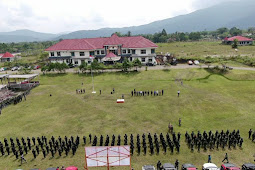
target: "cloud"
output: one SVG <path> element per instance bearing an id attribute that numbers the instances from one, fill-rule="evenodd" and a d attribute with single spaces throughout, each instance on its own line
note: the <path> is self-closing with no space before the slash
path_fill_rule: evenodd
<path id="1" fill-rule="evenodd" d="M 155 3 L 152 3 L 146 0 L 130 0 L 125 2 L 117 0 L 107 0 L 109 1 L 95 0 L 91 1 L 85 0 L 28 0 L 0 0 L 0 9 L 1 13 L 0 18 L 0 31 L 10 31 L 20 29 L 30 29 L 35 31 L 56 33 L 61 32 L 82 30 L 89 29 L 97 29 L 105 27 L 117 27 L 136 26 L 146 24 L 155 21 L 173 17 L 178 15 L 190 13 L 197 9 L 205 8 L 206 7 L 229 0 L 159 0 Z"/>

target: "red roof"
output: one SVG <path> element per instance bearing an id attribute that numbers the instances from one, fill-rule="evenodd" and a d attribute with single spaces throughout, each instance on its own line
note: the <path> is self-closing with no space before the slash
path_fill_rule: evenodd
<path id="1" fill-rule="evenodd" d="M 158 46 L 149 40 L 141 36 L 127 37 L 119 37 L 115 34 L 114 33 L 111 37 L 103 38 L 95 38 L 75 39 L 70 39 L 64 40 L 46 49 L 46 51 L 50 51 L 67 50 L 88 50 L 103 49 L 105 45 L 122 45 L 122 48 L 141 48 L 152 47 L 157 48 Z"/>
<path id="2" fill-rule="evenodd" d="M 117 57 L 114 53 L 111 52 L 109 53 L 104 57 L 109 58 Z"/>
<path id="3" fill-rule="evenodd" d="M 7 52 L 3 54 L 2 58 L 13 58 L 14 57 L 11 53 Z"/>
<path id="4" fill-rule="evenodd" d="M 235 36 L 233 37 L 227 38 L 227 37 L 223 40 L 228 41 L 234 41 L 236 39 L 239 41 L 252 41 L 254 40 L 241 36 Z"/>

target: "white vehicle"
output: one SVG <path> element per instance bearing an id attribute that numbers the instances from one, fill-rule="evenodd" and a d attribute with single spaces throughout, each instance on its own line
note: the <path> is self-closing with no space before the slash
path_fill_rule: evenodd
<path id="1" fill-rule="evenodd" d="M 22 70 L 24 68 L 21 66 L 17 68 L 19 69 L 17 70 Z"/>
<path id="2" fill-rule="evenodd" d="M 193 65 L 193 63 L 190 59 L 188 62 L 189 65 Z"/>
<path id="3" fill-rule="evenodd" d="M 199 61 L 197 60 L 196 59 L 193 63 L 196 65 L 199 65 Z"/>
<path id="4" fill-rule="evenodd" d="M 18 66 L 17 68 L 16 66 L 12 68 L 11 71 L 15 71 L 18 70 Z"/>
<path id="5" fill-rule="evenodd" d="M 155 167 L 151 165 L 144 165 L 142 168 L 142 170 L 155 170 Z"/>
<path id="6" fill-rule="evenodd" d="M 1 72 L 6 70 L 4 68 L 0 68 L 0 72 Z"/>
<path id="7" fill-rule="evenodd" d="M 215 164 L 211 163 L 205 163 L 202 168 L 202 170 L 219 170 L 219 169 Z"/>

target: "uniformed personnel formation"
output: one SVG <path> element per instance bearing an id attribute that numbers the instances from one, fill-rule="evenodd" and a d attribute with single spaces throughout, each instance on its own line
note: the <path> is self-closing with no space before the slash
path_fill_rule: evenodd
<path id="1" fill-rule="evenodd" d="M 242 139 L 239 133 L 239 130 L 235 131 L 234 129 L 231 133 L 228 129 L 225 133 L 223 130 L 220 132 L 216 131 L 214 134 L 211 130 L 208 134 L 205 130 L 202 135 L 199 130 L 197 134 L 196 134 L 192 131 L 191 135 L 190 133 L 189 135 L 187 131 L 185 134 L 185 141 L 187 142 L 188 146 L 191 150 L 192 152 L 193 150 L 194 152 L 195 146 L 199 152 L 202 147 L 205 150 L 209 149 L 212 150 L 216 148 L 218 150 L 221 146 L 223 150 L 227 146 L 230 150 L 232 146 L 233 147 L 236 148 L 237 146 L 242 147 L 243 141 L 243 137 Z"/>
<path id="2" fill-rule="evenodd" d="M 17 104 L 21 102 L 22 102 L 23 99 L 26 100 L 26 96 L 30 93 L 30 90 L 28 90 L 26 91 L 17 95 L 18 94 L 15 94 L 13 91 L 10 96 L 15 95 L 16 95 L 18 96 L 11 97 L 11 98 L 9 97 L 5 99 L 1 99 L 3 100 L 0 102 L 0 116 L 1 114 L 1 110 L 9 105 L 14 104 L 16 105 Z"/>
<path id="3" fill-rule="evenodd" d="M 72 135 L 69 139 L 65 136 L 63 139 L 59 136 L 56 140 L 54 136 L 52 136 L 48 141 L 47 137 L 44 136 L 40 137 L 36 137 L 38 138 L 32 137 L 31 140 L 28 136 L 27 139 L 23 138 L 22 136 L 21 140 L 18 138 L 15 139 L 15 142 L 13 138 L 12 139 L 11 137 L 9 141 L 5 138 L 3 144 L 0 140 L 0 151 L 3 157 L 5 154 L 9 155 L 12 153 L 16 158 L 17 160 L 21 155 L 21 159 L 25 161 L 23 154 L 27 155 L 29 151 L 31 151 L 35 160 L 40 153 L 42 153 L 44 158 L 50 153 L 51 153 L 51 157 L 53 157 L 57 154 L 61 157 L 63 152 L 67 157 L 70 151 L 74 156 L 80 143 L 80 138 L 78 135 L 75 139 Z"/>
<path id="4" fill-rule="evenodd" d="M 159 90 L 149 91 L 150 90 L 144 91 L 136 91 L 136 90 L 135 88 L 132 92 L 131 90 L 131 95 L 134 96 L 163 96 L 164 94 L 164 90 L 160 90 L 159 92 Z"/>
<path id="5" fill-rule="evenodd" d="M 49 153 L 54 158 L 56 155 L 61 156 L 65 154 L 67 157 L 70 151 L 74 156 L 76 152 L 80 143 L 80 136 L 75 137 L 71 136 L 69 139 L 66 135 L 63 139 L 59 136 L 57 139 L 53 136 L 48 140 L 46 136 L 42 136 L 37 138 L 33 137 L 31 138 L 27 137 L 26 139 L 22 137 L 21 140 L 18 138 L 14 139 L 10 137 L 9 141 L 5 138 L 3 144 L 0 140 L 0 151 L 2 156 L 7 155 L 13 154 L 17 160 L 21 155 L 23 160 L 25 159 L 23 154 L 27 155 L 31 151 L 35 160 L 41 153 L 45 159 Z M 121 141 L 121 135 L 117 135 L 117 140 L 114 134 L 113 134 L 110 141 L 109 135 L 106 135 L 105 140 L 103 134 L 99 138 L 99 143 L 98 138 L 95 134 L 94 138 L 90 133 L 89 136 L 89 143 L 93 146 L 116 146 L 114 145 L 120 146 L 121 144 L 126 145 L 130 144 L 130 151 L 132 155 L 136 150 L 139 155 L 143 147 L 143 153 L 146 154 L 148 148 L 150 154 L 159 153 L 160 151 L 160 147 L 162 146 L 164 152 L 167 153 L 167 148 L 168 146 L 173 154 L 175 148 L 178 153 L 180 150 L 180 132 L 178 135 L 172 134 L 172 140 L 167 132 L 166 137 L 161 133 L 159 136 L 155 133 L 153 137 L 149 132 L 147 139 L 145 134 L 142 135 L 142 143 L 139 134 L 137 134 L 136 139 L 136 144 L 135 146 L 134 137 L 132 133 L 130 136 L 130 142 L 128 142 L 128 135 L 125 133 L 123 143 Z M 83 142 L 85 146 L 87 144 L 87 140 L 86 136 L 83 136 Z"/>

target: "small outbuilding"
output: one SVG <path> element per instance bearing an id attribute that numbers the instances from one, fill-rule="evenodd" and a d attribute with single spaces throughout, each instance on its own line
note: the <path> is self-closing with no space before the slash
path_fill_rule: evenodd
<path id="1" fill-rule="evenodd" d="M 2 54 L 1 58 L 1 62 L 10 62 L 14 60 L 15 56 L 8 52 L 7 52 L 3 54 Z"/>

